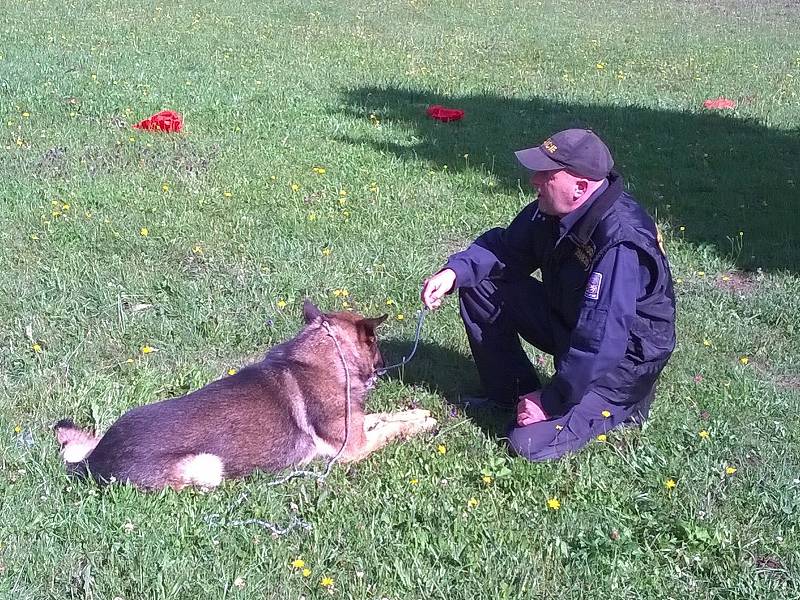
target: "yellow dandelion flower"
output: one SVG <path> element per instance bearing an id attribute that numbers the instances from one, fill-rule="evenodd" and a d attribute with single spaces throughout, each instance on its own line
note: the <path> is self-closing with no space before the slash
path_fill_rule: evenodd
<path id="1" fill-rule="evenodd" d="M 712 343 L 709 339 L 705 338 L 704 337 L 703 344 L 705 347 L 709 347 L 713 344 Z"/>
<path id="2" fill-rule="evenodd" d="M 14 432 L 17 434 L 21 433 L 22 429 L 20 425 L 18 423 L 14 428 Z"/>
<path id="3" fill-rule="evenodd" d="M 68 203 L 63 203 L 62 206 L 62 210 L 66 212 L 67 210 L 68 212 L 71 207 L 72 206 Z"/>
<path id="4" fill-rule="evenodd" d="M 605 434 L 600 434 L 597 436 L 597 440 L 601 442 L 606 442 L 607 440 L 607 435 Z"/>
<path id="5" fill-rule="evenodd" d="M 482 478 L 483 483 L 488 486 L 489 485 L 492 483 L 492 477 L 488 475 L 483 475 Z"/>
<path id="6" fill-rule="evenodd" d="M 349 291 L 345 288 L 341 288 L 339 289 L 335 289 L 333 292 L 334 296 L 339 297 L 345 297 L 349 296 Z"/>
<path id="7" fill-rule="evenodd" d="M 324 247 L 321 252 L 323 256 L 330 256 L 332 252 L 331 248 L 327 247 Z"/>
<path id="8" fill-rule="evenodd" d="M 710 435 L 710 432 L 706 430 L 703 430 L 698 433 L 699 437 L 703 439 L 707 439 Z"/>
<path id="9" fill-rule="evenodd" d="M 748 356 L 742 356 L 739 358 L 739 362 L 743 365 L 747 365 L 749 363 L 749 359 Z"/>
<path id="10" fill-rule="evenodd" d="M 598 62 L 597 64 L 596 62 L 596 69 L 599 70 L 604 70 L 606 65 L 602 62 Z"/>
<path id="11" fill-rule="evenodd" d="M 147 354 L 154 352 L 154 348 L 148 345 L 145 345 L 140 348 L 141 353 L 146 355 Z"/>
<path id="12" fill-rule="evenodd" d="M 149 236 L 149 229 L 146 227 L 142 227 L 139 232 L 142 237 L 145 237 Z"/>
<path id="13" fill-rule="evenodd" d="M 287 302 L 283 299 L 281 297 L 276 303 L 276 305 L 278 309 L 282 309 L 286 307 L 287 306 Z"/>
<path id="14" fill-rule="evenodd" d="M 445 445 L 443 444 L 439 444 L 437 447 L 436 451 L 440 454 L 442 455 L 446 454 L 447 449 Z"/>
<path id="15" fill-rule="evenodd" d="M 348 193 L 346 189 L 340 189 L 339 192 L 339 196 L 344 197 L 345 195 L 346 197 Z"/>
<path id="16" fill-rule="evenodd" d="M 313 172 L 317 173 L 317 174 L 321 175 L 326 173 L 326 168 L 317 166 L 312 168 Z"/>
<path id="17" fill-rule="evenodd" d="M 696 274 L 700 277 L 704 277 L 705 275 L 705 271 L 697 271 Z"/>
<path id="18" fill-rule="evenodd" d="M 666 480 L 665 480 L 664 484 L 667 489 L 670 490 L 674 489 L 677 485 L 677 483 L 674 479 L 670 478 Z"/>
<path id="19" fill-rule="evenodd" d="M 296 558 L 290 563 L 293 568 L 301 569 L 301 568 L 305 567 L 305 562 L 304 560 L 300 558 Z"/>
<path id="20" fill-rule="evenodd" d="M 298 192 L 300 189 L 300 185 L 296 183 L 292 183 L 290 187 L 293 193 L 294 192 Z"/>
<path id="21" fill-rule="evenodd" d="M 351 306 L 351 304 L 347 301 L 343 301 L 342 303 L 342 307 L 346 309 L 350 308 Z"/>
<path id="22" fill-rule="evenodd" d="M 228 191 L 224 191 L 223 194 L 224 197 L 228 198 L 232 197 L 232 192 Z"/>
<path id="23" fill-rule="evenodd" d="M 418 485 L 419 481 L 417 478 L 413 478 L 409 480 L 409 484 L 413 486 L 414 486 Z"/>
<path id="24" fill-rule="evenodd" d="M 340 197 L 338 200 L 338 202 L 340 206 L 344 206 L 346 205 L 348 201 L 346 197 Z"/>
<path id="25" fill-rule="evenodd" d="M 311 570 L 308 568 L 303 568 L 302 572 L 302 576 L 306 578 L 308 578 L 311 574 Z"/>
<path id="26" fill-rule="evenodd" d="M 204 251 L 203 247 L 200 245 L 195 245 L 192 249 L 192 253 L 201 255 L 205 252 Z"/>
<path id="27" fill-rule="evenodd" d="M 737 472 L 737 469 L 736 468 L 732 466 L 728 466 L 727 468 L 726 466 L 725 473 L 728 475 L 732 475 Z"/>
<path id="28" fill-rule="evenodd" d="M 404 320 L 404 315 L 401 313 L 400 313 L 396 315 L 396 320 L 400 321 Z"/>
<path id="29" fill-rule="evenodd" d="M 227 371 L 227 374 L 231 376 L 236 374 L 237 372 L 237 370 L 233 368 L 232 368 Z"/>
<path id="30" fill-rule="evenodd" d="M 603 410 L 601 413 L 601 414 L 604 418 L 608 418 L 611 416 L 611 412 L 607 410 Z"/>
<path id="31" fill-rule="evenodd" d="M 677 278 L 675 281 L 676 284 L 681 284 L 683 283 L 683 279 L 681 278 Z"/>
<path id="32" fill-rule="evenodd" d="M 561 505 L 560 501 L 556 498 L 552 498 L 547 501 L 547 505 L 548 509 L 555 510 L 556 510 L 560 509 Z"/>
<path id="33" fill-rule="evenodd" d="M 321 578 L 320 584 L 322 587 L 329 588 L 333 586 L 334 584 L 334 580 L 330 577 L 326 577 Z"/>
<path id="34" fill-rule="evenodd" d="M 390 298 L 386 300 L 385 304 L 388 306 L 394 305 L 396 304 L 394 300 Z"/>
<path id="35" fill-rule="evenodd" d="M 35 342 L 32 346 L 33 351 L 36 353 L 40 353 L 42 352 L 42 348 L 40 344 L 36 343 Z"/>
<path id="36" fill-rule="evenodd" d="M 310 222 L 316 221 L 317 220 L 317 216 L 315 212 L 310 212 L 307 216 L 307 220 Z"/>
<path id="37" fill-rule="evenodd" d="M 162 184 L 162 191 L 164 192 L 168 192 L 169 190 L 170 189 L 168 184 L 167 183 L 163 183 L 165 184 Z"/>
<path id="38" fill-rule="evenodd" d="M 479 504 L 479 500 L 474 497 L 472 497 L 468 500 L 467 504 L 469 508 L 474 508 L 478 506 Z"/>

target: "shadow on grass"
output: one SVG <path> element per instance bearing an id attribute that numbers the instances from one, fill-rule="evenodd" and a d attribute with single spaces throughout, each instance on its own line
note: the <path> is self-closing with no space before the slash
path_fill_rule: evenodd
<path id="1" fill-rule="evenodd" d="M 459 402 L 462 396 L 480 393 L 480 385 L 476 369 L 472 358 L 448 348 L 432 343 L 420 341 L 416 356 L 400 370 L 394 370 L 383 377 L 399 380 L 407 385 L 422 387 L 443 397 L 452 411 L 456 410 L 455 404 Z M 498 414 L 489 410 L 474 410 L 467 407 L 463 412 L 488 436 L 495 438 L 505 436 L 511 416 L 506 414 Z M 411 351 L 411 341 L 393 339 L 381 341 L 381 348 L 387 365 L 400 362 Z"/>
<path id="2" fill-rule="evenodd" d="M 526 175 L 513 156 L 514 150 L 539 144 L 549 133 L 572 126 L 592 127 L 608 143 L 630 190 L 658 220 L 672 223 L 674 234 L 696 244 L 715 246 L 720 254 L 734 258 L 740 269 L 800 270 L 800 213 L 796 206 L 800 198 L 800 132 L 769 129 L 752 120 L 738 119 L 733 114 L 716 112 L 685 113 L 630 106 L 610 106 L 567 104 L 539 98 L 522 99 L 488 94 L 482 95 L 450 96 L 393 87 L 362 87 L 344 92 L 344 102 L 351 117 L 368 119 L 370 114 L 376 114 L 382 122 L 408 127 L 410 135 L 401 140 L 387 140 L 344 138 L 347 143 L 372 145 L 377 151 L 392 153 L 405 160 L 423 161 L 440 168 L 446 164 L 450 173 L 476 168 L 493 174 L 509 191 L 517 191 L 520 179 L 527 192 Z M 425 108 L 432 103 L 464 109 L 467 116 L 460 122 L 441 123 L 426 117 Z"/>

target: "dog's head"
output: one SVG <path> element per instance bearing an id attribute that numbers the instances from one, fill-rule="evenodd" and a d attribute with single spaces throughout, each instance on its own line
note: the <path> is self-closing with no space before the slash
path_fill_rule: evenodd
<path id="1" fill-rule="evenodd" d="M 376 331 L 377 327 L 387 319 L 387 314 L 374 318 L 367 318 L 354 312 L 346 311 L 324 313 L 309 300 L 303 303 L 303 313 L 306 324 L 325 327 L 324 331 L 335 337 L 339 344 L 343 353 L 346 358 L 351 377 L 356 376 L 361 382 L 369 387 L 377 380 L 376 371 L 384 366 L 383 358 L 378 345 Z M 327 324 L 326 328 L 323 323 Z"/>

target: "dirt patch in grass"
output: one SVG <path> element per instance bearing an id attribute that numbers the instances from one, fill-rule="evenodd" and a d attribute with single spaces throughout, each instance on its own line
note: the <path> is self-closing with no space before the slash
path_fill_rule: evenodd
<path id="1" fill-rule="evenodd" d="M 102 147 L 86 147 L 80 162 L 91 176 L 107 175 L 139 168 L 162 173 L 170 173 L 176 177 L 194 179 L 200 178 L 206 174 L 219 151 L 219 145 L 214 145 L 208 148 L 199 148 L 185 140 L 176 140 L 172 146 L 150 147 L 140 143 L 126 144 L 122 142 Z"/>
<path id="2" fill-rule="evenodd" d="M 775 384 L 779 389 L 796 392 L 800 392 L 800 375 L 779 375 L 775 377 Z"/>
<path id="3" fill-rule="evenodd" d="M 37 162 L 35 166 L 35 172 L 38 177 L 47 178 L 62 178 L 67 176 L 68 172 L 67 149 L 62 147 L 54 147 L 47 150 Z"/>
<path id="4" fill-rule="evenodd" d="M 739 295 L 747 295 L 751 293 L 757 285 L 757 283 L 753 276 L 739 272 L 731 272 L 720 276 L 714 281 L 714 285 L 719 289 Z"/>

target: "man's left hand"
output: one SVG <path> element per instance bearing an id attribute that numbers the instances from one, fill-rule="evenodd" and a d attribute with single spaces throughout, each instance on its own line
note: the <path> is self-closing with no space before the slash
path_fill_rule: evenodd
<path id="1" fill-rule="evenodd" d="M 521 426 L 526 426 L 549 419 L 541 406 L 541 391 L 535 391 L 520 397 L 517 407 L 517 423 Z"/>

